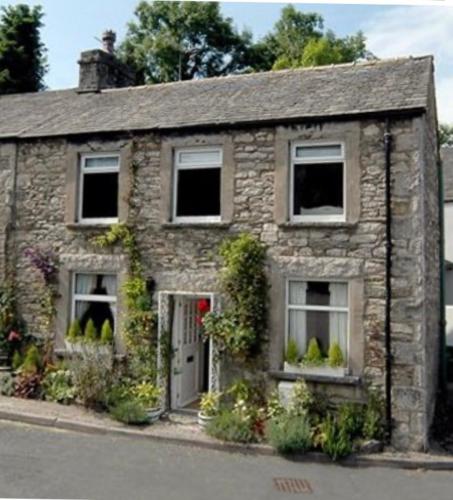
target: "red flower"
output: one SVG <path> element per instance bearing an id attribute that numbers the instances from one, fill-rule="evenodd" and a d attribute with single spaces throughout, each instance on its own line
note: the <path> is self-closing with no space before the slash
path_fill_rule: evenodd
<path id="1" fill-rule="evenodd" d="M 203 315 L 210 311 L 210 300 L 208 299 L 199 299 L 197 302 L 197 306 L 198 312 L 202 315 Z"/>
<path id="2" fill-rule="evenodd" d="M 8 339 L 9 342 L 20 341 L 21 339 L 21 334 L 13 330 L 9 333 L 7 340 Z"/>

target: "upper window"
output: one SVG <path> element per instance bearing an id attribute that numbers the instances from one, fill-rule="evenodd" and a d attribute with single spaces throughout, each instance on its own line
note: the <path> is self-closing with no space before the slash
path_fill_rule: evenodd
<path id="1" fill-rule="evenodd" d="M 75 273 L 74 278 L 72 302 L 72 319 L 78 319 L 81 325 L 82 331 L 85 331 L 86 324 L 90 319 L 93 321 L 99 336 L 105 320 L 109 321 L 113 332 L 115 327 L 117 292 L 117 282 L 116 275 L 87 273 Z"/>
<path id="2" fill-rule="evenodd" d="M 80 185 L 79 210 L 79 222 L 102 223 L 110 224 L 118 221 L 118 188 L 119 166 L 120 162 L 119 155 L 111 154 L 89 154 L 81 156 Z"/>
<path id="3" fill-rule="evenodd" d="M 189 149 L 179 149 L 175 151 L 174 174 L 173 219 L 176 222 L 216 222 L 221 220 L 221 182 L 222 148 L 191 148 Z"/>
<path id="4" fill-rule="evenodd" d="M 297 143 L 292 145 L 291 166 L 291 219 L 295 221 L 345 221 L 345 183 L 344 150 L 343 144 L 321 144 Z"/>
<path id="5" fill-rule="evenodd" d="M 338 344 L 345 360 L 347 359 L 348 343 L 348 323 L 349 319 L 348 294 L 348 284 L 344 282 L 310 281 L 289 280 L 287 287 L 287 329 L 286 346 L 291 338 L 295 341 L 301 358 L 305 355 L 310 339 L 315 338 L 324 356 L 328 354 L 330 346 L 334 343 Z"/>

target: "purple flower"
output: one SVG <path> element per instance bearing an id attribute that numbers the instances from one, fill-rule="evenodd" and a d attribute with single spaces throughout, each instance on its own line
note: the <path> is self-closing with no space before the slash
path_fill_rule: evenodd
<path id="1" fill-rule="evenodd" d="M 41 274 L 43 278 L 46 283 L 50 283 L 55 277 L 57 272 L 57 267 L 56 258 L 54 254 L 49 250 L 42 250 L 38 248 L 34 247 L 30 247 L 24 251 L 24 255 L 29 259 L 31 263 Z"/>

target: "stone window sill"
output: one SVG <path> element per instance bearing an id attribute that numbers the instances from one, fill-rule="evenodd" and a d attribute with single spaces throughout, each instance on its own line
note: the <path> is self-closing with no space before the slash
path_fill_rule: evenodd
<path id="1" fill-rule="evenodd" d="M 277 226 L 282 229 L 287 229 L 310 228 L 339 228 L 337 229 L 346 228 L 352 228 L 356 226 L 358 222 L 352 222 L 342 221 L 344 222 L 336 221 L 327 221 L 323 222 L 319 221 L 315 222 L 314 221 L 310 222 L 309 221 L 303 222 L 295 222 L 289 221 L 287 222 L 281 223 Z"/>
<path id="2" fill-rule="evenodd" d="M 228 229 L 232 225 L 228 222 L 197 222 L 179 223 L 168 222 L 160 224 L 163 229 L 180 229 L 184 228 L 197 229 L 195 228 L 204 229 Z"/>
<path id="3" fill-rule="evenodd" d="M 104 230 L 108 229 L 113 225 L 111 224 L 101 224 L 99 223 L 95 224 L 77 223 L 66 223 L 66 228 L 70 230 L 86 230 L 90 231 L 95 230 Z"/>
<path id="4" fill-rule="evenodd" d="M 278 380 L 289 381 L 295 381 L 301 379 L 303 379 L 309 382 L 342 385 L 346 385 L 357 386 L 361 385 L 361 378 L 357 376 L 350 375 L 338 376 L 331 376 L 311 374 L 291 373 L 283 371 L 270 371 L 270 376 Z"/>

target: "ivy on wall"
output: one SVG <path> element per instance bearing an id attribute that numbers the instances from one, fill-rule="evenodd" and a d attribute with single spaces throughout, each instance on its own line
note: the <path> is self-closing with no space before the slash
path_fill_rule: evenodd
<path id="1" fill-rule="evenodd" d="M 110 248 L 118 244 L 122 246 L 129 259 L 129 276 L 122 286 L 127 310 L 123 327 L 126 344 L 129 349 L 136 350 L 147 347 L 155 336 L 157 321 L 157 316 L 152 307 L 152 293 L 151 288 L 144 275 L 141 257 L 133 231 L 125 223 L 113 224 L 108 231 L 92 239 L 92 243 L 99 248 Z"/>
<path id="2" fill-rule="evenodd" d="M 267 327 L 268 283 L 265 271 L 266 247 L 256 238 L 249 234 L 243 234 L 226 240 L 220 246 L 219 253 L 223 266 L 220 276 L 221 287 L 228 300 L 227 306 L 221 313 L 211 312 L 203 316 L 203 324 L 206 335 L 212 337 L 219 351 L 223 351 L 240 358 L 245 358 L 258 352 Z"/>

